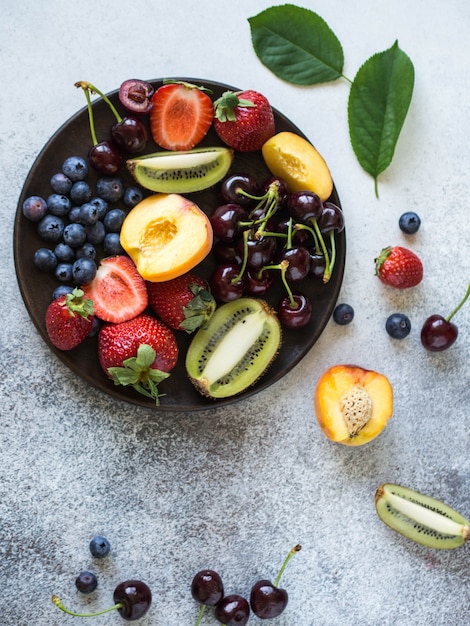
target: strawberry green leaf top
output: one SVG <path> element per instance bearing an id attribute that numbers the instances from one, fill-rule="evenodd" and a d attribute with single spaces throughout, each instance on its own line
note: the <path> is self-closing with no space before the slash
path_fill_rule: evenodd
<path id="1" fill-rule="evenodd" d="M 410 105 L 414 83 L 414 69 L 411 61 L 395 42 L 393 46 L 384 52 L 376 54 L 366 61 L 358 71 L 351 87 L 348 104 L 348 116 L 350 136 L 353 149 L 360 164 L 375 180 L 376 193 L 378 197 L 377 178 L 391 163 L 402 127 Z"/>
<path id="2" fill-rule="evenodd" d="M 344 57 L 342 47 L 337 37 L 323 19 L 313 11 L 290 4 L 285 4 L 266 9 L 248 20 L 251 30 L 251 37 L 255 52 L 262 63 L 278 77 L 293 84 L 310 85 L 337 80 L 342 76 Z"/>
<path id="3" fill-rule="evenodd" d="M 49 304 L 45 316 L 46 330 L 50 341 L 56 348 L 65 351 L 70 350 L 79 345 L 88 335 L 91 329 L 94 315 L 94 305 L 92 300 L 85 298 L 83 290 L 75 288 L 72 292 L 58 298 Z"/>

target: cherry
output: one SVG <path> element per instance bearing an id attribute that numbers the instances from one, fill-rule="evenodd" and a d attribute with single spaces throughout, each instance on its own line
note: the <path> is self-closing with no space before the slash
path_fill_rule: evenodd
<path id="1" fill-rule="evenodd" d="M 134 621 L 139 619 L 145 615 L 149 609 L 152 601 L 152 596 L 150 588 L 144 582 L 137 580 L 129 580 L 118 584 L 113 593 L 114 605 L 100 611 L 89 613 L 80 613 L 69 610 L 65 607 L 59 597 L 55 595 L 52 596 L 52 602 L 62 611 L 70 615 L 81 617 L 88 617 L 97 616 L 115 610 L 127 621 Z"/>
<path id="2" fill-rule="evenodd" d="M 279 319 L 282 325 L 288 328 L 295 329 L 303 327 L 310 321 L 312 314 L 312 305 L 309 299 L 303 293 L 291 293 L 291 295 L 285 296 L 281 299 L 278 305 L 277 311 Z"/>
<path id="3" fill-rule="evenodd" d="M 203 605 L 214 606 L 223 598 L 224 592 L 224 587 L 220 576 L 217 572 L 207 569 L 199 572 L 193 578 L 191 585 L 191 593 L 194 599 Z"/>
<path id="4" fill-rule="evenodd" d="M 111 128 L 111 136 L 114 142 L 123 150 L 131 154 L 135 154 L 144 150 L 146 146 L 148 138 L 148 133 L 143 123 L 134 118 L 129 117 L 125 117 L 119 119 Z"/>
<path id="5" fill-rule="evenodd" d="M 295 222 L 308 223 L 313 219 L 318 220 L 322 212 L 323 204 L 318 195 L 312 192 L 306 191 L 299 191 L 295 192 L 291 192 L 287 197 L 287 207 Z"/>
<path id="6" fill-rule="evenodd" d="M 218 621 L 225 626 L 243 626 L 247 623 L 250 613 L 250 607 L 245 598 L 237 594 L 230 594 L 232 595 L 225 596 L 217 605 L 215 609 L 215 616 Z"/>
<path id="7" fill-rule="evenodd" d="M 259 190 L 258 183 L 252 175 L 245 173 L 236 173 L 225 178 L 220 187 L 219 194 L 220 198 L 223 203 L 233 203 L 238 204 L 244 207 L 248 207 L 253 206 L 259 194 Z"/>
<path id="8" fill-rule="evenodd" d="M 261 580 L 254 584 L 251 590 L 250 597 L 250 605 L 254 614 L 261 619 L 267 619 L 279 616 L 286 608 L 288 601 L 288 594 L 286 590 L 278 587 L 280 579 L 288 562 L 294 554 L 301 550 L 301 545 L 296 545 L 288 554 L 276 578 L 274 584 L 267 580 Z"/>
<path id="9" fill-rule="evenodd" d="M 320 254 L 315 251 L 310 251 L 310 266 L 309 275 L 314 278 L 323 279 L 326 267 L 326 261 L 324 255 Z"/>
<path id="10" fill-rule="evenodd" d="M 425 349 L 432 352 L 436 352 L 445 350 L 455 343 L 458 336 L 458 328 L 451 320 L 464 304 L 470 295 L 470 284 L 469 284 L 465 295 L 461 302 L 446 319 L 442 315 L 436 314 L 432 315 L 426 319 L 421 330 L 421 342 Z"/>
<path id="11" fill-rule="evenodd" d="M 238 238 L 240 231 L 240 222 L 248 219 L 248 212 L 241 205 L 233 203 L 228 203 L 215 208 L 209 217 L 214 234 L 217 238 L 225 243 L 232 243 Z"/>
<path id="12" fill-rule="evenodd" d="M 122 83 L 119 90 L 119 100 L 124 107 L 131 112 L 144 114 L 149 112 L 152 107 L 152 101 L 151 101 L 154 91 L 153 85 L 145 81 L 137 79 L 129 79 Z"/>
<path id="13" fill-rule="evenodd" d="M 228 302 L 240 298 L 244 292 L 244 281 L 241 275 L 241 269 L 239 265 L 232 263 L 227 263 L 216 267 L 209 280 L 210 289 L 214 297 L 221 302 Z"/>
<path id="14" fill-rule="evenodd" d="M 236 249 L 241 257 L 246 261 L 246 265 L 254 270 L 262 267 L 272 261 L 277 248 L 276 242 L 274 238 L 270 236 L 260 236 L 250 230 L 244 232 L 243 238 L 238 241 L 236 245 Z"/>
<path id="15" fill-rule="evenodd" d="M 216 260 L 219 264 L 232 263 L 241 264 L 243 260 L 233 245 L 225 243 L 221 241 L 217 241 L 214 245 L 212 251 Z"/>
<path id="16" fill-rule="evenodd" d="M 287 260 L 289 264 L 286 273 L 286 279 L 290 282 L 296 282 L 301 280 L 309 274 L 311 260 L 309 250 L 302 246 L 298 246 L 290 248 L 283 251 L 281 258 L 281 260 Z"/>
<path id="17" fill-rule="evenodd" d="M 248 269 L 244 275 L 245 293 L 252 296 L 257 297 L 265 295 L 271 288 L 274 281 L 273 271 L 267 270 L 262 270 L 258 271 Z"/>

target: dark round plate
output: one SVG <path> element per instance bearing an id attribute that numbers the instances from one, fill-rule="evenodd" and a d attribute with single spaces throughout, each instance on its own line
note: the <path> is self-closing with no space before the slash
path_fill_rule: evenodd
<path id="1" fill-rule="evenodd" d="M 309 351 L 322 333 L 334 309 L 343 278 L 346 244 L 345 231 L 336 236 L 337 257 L 332 279 L 325 285 L 312 278 L 297 286 L 312 298 L 314 310 L 312 321 L 300 330 L 284 329 L 282 346 L 277 357 L 265 374 L 254 386 L 237 396 L 221 400 L 210 400 L 200 395 L 188 380 L 185 370 L 185 354 L 192 336 L 177 332 L 180 355 L 179 361 L 169 378 L 161 384 L 161 392 L 165 394 L 159 406 L 130 388 L 116 386 L 102 371 L 97 356 L 97 338 L 89 338 L 78 347 L 68 352 L 59 351 L 49 342 L 44 323 L 45 313 L 53 291 L 58 284 L 54 277 L 38 270 L 32 261 L 36 249 L 46 244 L 38 237 L 35 224 L 23 217 L 22 202 L 32 194 L 47 198 L 52 192 L 49 182 L 52 175 L 59 170 L 67 156 L 76 155 L 86 158 L 91 142 L 88 114 L 85 106 L 62 126 L 57 131 L 44 147 L 31 168 L 19 199 L 14 228 L 14 256 L 18 283 L 29 315 L 42 337 L 59 359 L 77 375 L 94 387 L 120 400 L 161 411 L 191 411 L 226 405 L 259 392 L 280 379 L 296 365 Z M 271 176 L 260 153 L 236 153 L 230 172 L 250 172 L 261 182 Z M 100 98 L 92 101 L 98 142 L 108 138 L 110 126 L 115 120 L 107 104 Z M 219 204 L 216 187 L 190 196 L 208 214 Z M 212 90 L 214 100 L 227 90 L 239 90 L 231 86 L 202 79 L 178 79 L 205 86 Z M 281 113 L 275 110 L 276 132 L 290 131 L 306 136 Z M 202 276 L 209 277 L 215 264 L 211 254 L 197 269 Z M 212 128 L 200 145 L 222 145 Z M 274 306 L 284 292 L 280 285 L 265 299 Z M 120 105 L 117 90 L 107 95 L 124 116 L 125 112 Z M 128 184 L 134 184 L 124 167 L 121 174 Z M 146 154 L 159 149 L 150 139 Z M 339 206 L 340 202 L 334 187 L 331 200 Z M 88 180 L 93 183 L 100 177 L 97 173 L 91 172 Z M 163 84 L 162 80 L 149 81 L 157 88 Z"/>

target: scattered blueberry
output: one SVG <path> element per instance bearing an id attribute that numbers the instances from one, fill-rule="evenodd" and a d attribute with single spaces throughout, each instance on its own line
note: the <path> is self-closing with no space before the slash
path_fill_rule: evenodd
<path id="1" fill-rule="evenodd" d="M 75 254 L 75 256 L 78 260 L 78 258 L 87 257 L 94 259 L 96 258 L 96 250 L 93 244 L 89 243 L 90 242 L 85 242 L 83 245 L 76 249 Z"/>
<path id="2" fill-rule="evenodd" d="M 86 239 L 86 232 L 84 226 L 78 223 L 71 223 L 66 225 L 63 232 L 63 238 L 64 242 L 73 248 L 79 247 L 85 243 Z"/>
<path id="3" fill-rule="evenodd" d="M 120 238 L 119 233 L 107 233 L 104 238 L 103 245 L 103 249 L 106 255 L 120 255 L 125 253 L 125 252 L 120 242 Z"/>
<path id="4" fill-rule="evenodd" d="M 56 267 L 58 262 L 56 257 L 53 251 L 47 248 L 40 248 L 35 251 L 34 255 L 33 260 L 35 266 L 42 271 L 46 272 L 50 272 L 54 271 Z"/>
<path id="5" fill-rule="evenodd" d="M 411 323 L 409 319 L 405 314 L 399 313 L 394 313 L 387 318 L 386 323 L 386 331 L 392 338 L 400 340 L 408 336 L 411 330 Z"/>
<path id="6" fill-rule="evenodd" d="M 98 212 L 98 218 L 99 220 L 103 220 L 108 210 L 108 205 L 107 201 L 102 198 L 98 197 L 93 197 L 89 202 L 97 208 Z"/>
<path id="7" fill-rule="evenodd" d="M 117 233 L 120 232 L 122 224 L 127 214 L 121 209 L 115 208 L 108 211 L 104 218 L 103 222 L 106 229 L 109 232 Z"/>
<path id="8" fill-rule="evenodd" d="M 96 186 L 96 191 L 99 197 L 100 197 L 108 202 L 114 203 L 119 201 L 122 197 L 124 193 L 124 184 L 121 178 L 117 176 L 106 176 L 98 179 Z"/>
<path id="9" fill-rule="evenodd" d="M 97 206 L 89 202 L 85 202 L 80 208 L 80 223 L 86 226 L 93 225 L 98 221 L 99 217 L 99 210 Z"/>
<path id="10" fill-rule="evenodd" d="M 80 223 L 80 215 L 81 207 L 79 206 L 75 206 L 73 207 L 72 207 L 67 216 L 69 222 L 72 223 Z"/>
<path id="11" fill-rule="evenodd" d="M 72 267 L 72 263 L 59 262 L 54 271 L 54 275 L 56 279 L 63 283 L 69 283 L 73 280 Z"/>
<path id="12" fill-rule="evenodd" d="M 69 196 L 71 201 L 76 204 L 83 204 L 91 200 L 93 194 L 90 185 L 85 181 L 76 181 L 71 188 Z"/>
<path id="13" fill-rule="evenodd" d="M 108 540 L 103 536 L 97 535 L 91 540 L 89 545 L 90 551 L 93 557 L 98 558 L 104 558 L 109 554 L 110 550 L 110 544 Z"/>
<path id="14" fill-rule="evenodd" d="M 58 242 L 61 240 L 64 230 L 65 226 L 63 221 L 60 217 L 47 213 L 38 224 L 38 235 L 46 241 L 53 242 Z"/>
<path id="15" fill-rule="evenodd" d="M 106 232 L 103 222 L 98 221 L 94 224 L 86 227 L 87 241 L 92 244 L 95 245 L 102 243 L 104 239 Z"/>
<path id="16" fill-rule="evenodd" d="M 59 242 L 54 249 L 54 253 L 60 262 L 69 262 L 75 259 L 75 252 L 71 246 L 63 242 Z"/>
<path id="17" fill-rule="evenodd" d="M 333 318 L 336 323 L 340 325 L 346 325 L 352 322 L 354 315 L 354 310 L 350 304 L 342 303 L 337 305 L 333 313 Z"/>
<path id="18" fill-rule="evenodd" d="M 142 190 L 138 187 L 127 187 L 124 192 L 123 201 L 124 205 L 128 208 L 132 208 L 138 204 L 143 198 Z"/>
<path id="19" fill-rule="evenodd" d="M 46 215 L 47 211 L 47 204 L 45 200 L 41 197 L 37 196 L 31 196 L 26 198 L 23 204 L 22 209 L 24 217 L 34 222 L 38 222 Z"/>
<path id="20" fill-rule="evenodd" d="M 88 174 L 89 169 L 87 162 L 83 158 L 76 156 L 72 156 L 67 158 L 64 162 L 62 166 L 62 172 L 73 182 L 80 180 L 85 180 Z"/>
<path id="21" fill-rule="evenodd" d="M 95 261 L 89 257 L 83 257 L 78 259 L 73 263 L 72 268 L 73 280 L 74 284 L 79 285 L 85 285 L 90 283 L 96 276 L 97 268 Z"/>
<path id="22" fill-rule="evenodd" d="M 50 184 L 52 189 L 55 193 L 67 195 L 70 191 L 72 187 L 73 183 L 71 179 L 62 172 L 57 172 L 52 176 L 50 180 Z"/>
<path id="23" fill-rule="evenodd" d="M 414 212 L 406 212 L 400 216 L 399 221 L 399 228 L 406 234 L 413 234 L 417 232 L 421 224 L 421 220 L 419 216 Z"/>
<path id="24" fill-rule="evenodd" d="M 47 207 L 49 212 L 54 215 L 59 216 L 64 216 L 70 211 L 71 207 L 71 201 L 66 195 L 53 193 L 47 199 Z"/>
<path id="25" fill-rule="evenodd" d="M 55 288 L 52 294 L 51 299 L 53 301 L 58 298 L 64 295 L 66 295 L 73 292 L 74 287 L 66 285 L 59 285 L 59 286 Z"/>
<path id="26" fill-rule="evenodd" d="M 98 582 L 96 575 L 91 572 L 87 571 L 82 571 L 77 577 L 75 581 L 76 588 L 81 592 L 85 594 L 92 593 L 97 587 Z"/>

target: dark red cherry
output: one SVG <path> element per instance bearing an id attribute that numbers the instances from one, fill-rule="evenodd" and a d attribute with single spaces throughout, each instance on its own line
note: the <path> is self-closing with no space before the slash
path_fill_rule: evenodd
<path id="1" fill-rule="evenodd" d="M 251 296 L 256 297 L 264 296 L 272 287 L 274 280 L 274 275 L 272 271 L 268 270 L 261 271 L 261 275 L 258 277 L 259 271 L 257 270 L 253 270 L 249 269 L 245 272 L 244 277 L 245 293 Z"/>
<path id="2" fill-rule="evenodd" d="M 115 123 L 111 128 L 111 136 L 115 144 L 120 148 L 130 154 L 135 154 L 144 150 L 146 146 L 148 138 L 148 133 L 146 128 L 142 122 L 134 118 L 129 117 L 125 117 L 120 121 Z"/>
<path id="3" fill-rule="evenodd" d="M 322 280 L 325 272 L 326 266 L 326 261 L 324 256 L 315 252 L 310 251 L 310 264 L 309 275 L 314 278 Z"/>
<path id="4" fill-rule="evenodd" d="M 91 165 L 97 171 L 106 175 L 116 174 L 121 168 L 123 164 L 123 159 L 120 152 L 115 145 L 108 141 L 102 141 L 91 147 L 88 154 L 88 158 Z"/>
<path id="5" fill-rule="evenodd" d="M 288 328 L 295 329 L 303 327 L 310 321 L 312 314 L 312 306 L 310 301 L 304 294 L 298 293 L 292 294 L 292 299 L 288 296 L 283 297 L 279 302 L 277 310 L 279 319 L 282 325 Z"/>
<path id="6" fill-rule="evenodd" d="M 225 626 L 243 626 L 247 623 L 250 613 L 250 607 L 247 601 L 242 596 L 235 594 L 230 594 L 232 595 L 225 596 L 217 605 L 215 609 L 215 616 L 218 621 Z"/>
<path id="7" fill-rule="evenodd" d="M 267 619 L 279 616 L 285 609 L 288 603 L 288 594 L 285 589 L 281 589 L 275 586 L 268 580 L 260 580 L 252 587 L 250 595 L 250 607 L 254 614 L 261 619 Z"/>
<path id="8" fill-rule="evenodd" d="M 146 81 L 138 79 L 129 79 L 122 83 L 119 90 L 119 99 L 122 105 L 128 110 L 134 113 L 144 114 L 149 112 L 152 107 L 151 99 L 155 90 L 152 85 Z"/>
<path id="9" fill-rule="evenodd" d="M 309 274 L 310 266 L 310 254 L 307 248 L 301 246 L 285 249 L 282 253 L 281 260 L 285 260 L 289 263 L 286 272 L 286 277 L 289 282 L 296 282 L 302 280 Z"/>
<path id="10" fill-rule="evenodd" d="M 247 266 L 253 269 L 258 269 L 272 262 L 277 249 L 277 245 L 274 237 L 268 236 L 264 236 L 258 237 L 253 234 L 249 234 L 247 238 L 242 238 L 237 241 L 236 246 L 236 250 L 243 259 L 246 253 Z"/>
<path id="11" fill-rule="evenodd" d="M 308 223 L 313 219 L 317 219 L 320 217 L 323 207 L 322 201 L 317 194 L 307 191 L 299 191 L 288 194 L 287 199 L 287 208 L 294 221 L 302 223 Z"/>
<path id="12" fill-rule="evenodd" d="M 310 241 L 311 235 L 308 229 L 304 228 L 296 228 L 294 223 L 292 227 L 292 243 L 298 245 L 306 245 Z M 288 234 L 290 218 L 286 218 L 279 221 L 276 226 L 275 231 L 286 235 Z"/>
<path id="13" fill-rule="evenodd" d="M 219 206 L 214 209 L 209 218 L 212 225 L 214 236 L 225 243 L 232 243 L 238 238 L 241 228 L 239 223 L 248 220 L 248 212 L 240 204 L 228 203 Z"/>
<path id="14" fill-rule="evenodd" d="M 224 264 L 216 267 L 209 280 L 210 289 L 214 297 L 217 300 L 221 302 L 228 302 L 240 298 L 244 292 L 244 278 L 239 278 L 240 270 L 240 266 L 236 264 Z"/>
<path id="15" fill-rule="evenodd" d="M 238 204 L 244 207 L 250 207 L 257 201 L 250 197 L 251 196 L 257 197 L 259 194 L 259 187 L 257 181 L 252 175 L 245 173 L 234 173 L 222 181 L 218 195 L 223 203 L 233 203 Z"/>
<path id="16" fill-rule="evenodd" d="M 427 318 L 423 325 L 421 332 L 421 344 L 429 351 L 436 352 L 445 350 L 451 346 L 456 340 L 458 336 L 458 329 L 455 324 L 446 320 L 443 316 L 435 314 Z"/>
<path id="17" fill-rule="evenodd" d="M 321 214 L 317 219 L 319 228 L 322 233 L 333 231 L 337 233 L 341 232 L 345 228 L 343 211 L 336 205 L 330 202 L 325 202 Z"/>
<path id="18" fill-rule="evenodd" d="M 129 580 L 118 584 L 113 593 L 113 599 L 116 604 L 120 603 L 122 606 L 117 609 L 121 616 L 128 621 L 133 621 L 139 619 L 145 615 L 149 609 L 152 601 L 152 596 L 150 588 L 144 582 L 137 580 Z"/>
<path id="19" fill-rule="evenodd" d="M 217 241 L 214 245 L 212 251 L 216 260 L 219 264 L 234 263 L 241 265 L 242 261 L 241 257 L 235 248 L 234 244 L 228 244 L 221 241 Z"/>
<path id="20" fill-rule="evenodd" d="M 191 585 L 191 593 L 193 598 L 200 603 L 207 606 L 214 606 L 223 598 L 224 592 L 224 587 L 220 576 L 217 572 L 207 569 L 199 572 L 193 578 Z"/>

